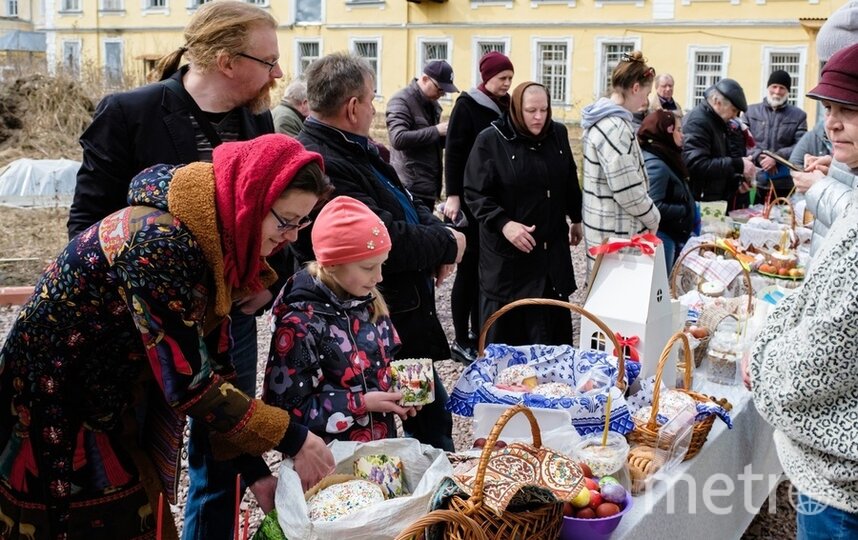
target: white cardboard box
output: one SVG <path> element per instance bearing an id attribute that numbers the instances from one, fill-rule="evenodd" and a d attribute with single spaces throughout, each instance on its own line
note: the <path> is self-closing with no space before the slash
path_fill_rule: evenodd
<path id="1" fill-rule="evenodd" d="M 590 287 L 584 308 L 598 317 L 612 330 L 626 338 L 637 337 L 639 341 L 635 347 L 639 355 L 641 363 L 641 377 L 646 378 L 655 374 L 659 357 L 670 336 L 679 329 L 675 325 L 662 244 L 647 243 L 655 249 L 653 255 L 646 255 L 636 248 L 624 248 L 617 252 L 600 255 L 593 269 L 594 274 L 590 277 Z M 610 341 L 598 327 L 586 318 L 582 318 L 580 347 L 612 352 Z M 676 377 L 675 364 L 676 354 L 671 354 L 662 374 L 664 383 L 672 387 Z M 610 238 L 607 243 L 628 242 L 628 239 Z"/>

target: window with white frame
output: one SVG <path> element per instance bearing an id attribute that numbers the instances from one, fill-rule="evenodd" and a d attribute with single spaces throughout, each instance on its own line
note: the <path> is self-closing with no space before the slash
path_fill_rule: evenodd
<path id="1" fill-rule="evenodd" d="M 245 2 L 251 4 L 263 7 L 269 5 L 269 4 L 268 0 L 245 0 Z"/>
<path id="2" fill-rule="evenodd" d="M 61 64 L 63 69 L 71 76 L 76 79 L 79 79 L 81 66 L 81 42 L 77 40 L 73 41 L 62 41 L 62 57 Z"/>
<path id="3" fill-rule="evenodd" d="M 122 11 L 124 8 L 124 0 L 100 0 L 100 5 L 99 9 L 102 11 Z"/>
<path id="4" fill-rule="evenodd" d="M 320 23 L 322 20 L 322 0 L 295 0 L 295 23 Z"/>
<path id="5" fill-rule="evenodd" d="M 122 86 L 123 78 L 122 45 L 121 41 L 112 40 L 108 41 L 103 41 L 104 51 L 104 83 L 107 88 L 117 88 Z"/>
<path id="6" fill-rule="evenodd" d="M 601 68 L 600 79 L 600 86 L 598 89 L 598 95 L 600 96 L 608 94 L 612 88 L 611 81 L 611 76 L 614 69 L 624 57 L 634 51 L 636 47 L 636 42 L 615 41 L 615 42 L 606 41 L 601 43 L 600 64 Z"/>
<path id="7" fill-rule="evenodd" d="M 552 103 L 566 103 L 568 98 L 569 48 L 568 42 L 541 41 L 536 43 L 536 79 L 547 88 L 550 94 Z"/>
<path id="8" fill-rule="evenodd" d="M 451 64 L 450 52 L 452 47 L 449 40 L 420 39 L 418 49 L 419 62 L 418 65 L 420 70 L 427 63 L 434 60 L 444 60 Z"/>
<path id="9" fill-rule="evenodd" d="M 18 0 L 7 0 L 7 16 L 14 17 L 18 16 Z"/>
<path id="10" fill-rule="evenodd" d="M 81 11 L 80 0 L 62 0 L 62 11 Z"/>
<path id="11" fill-rule="evenodd" d="M 321 43 L 318 41 L 296 41 L 296 71 L 295 76 L 297 77 L 301 76 L 309 65 L 321 56 Z"/>
<path id="12" fill-rule="evenodd" d="M 769 50 L 767 53 L 767 60 L 768 68 L 765 72 L 765 79 L 768 80 L 768 77 L 773 71 L 780 70 L 786 71 L 791 76 L 791 86 L 788 97 L 788 103 L 798 107 L 799 94 L 803 86 L 803 72 L 802 67 L 804 64 L 802 52 L 798 51 L 785 51 Z"/>
<path id="13" fill-rule="evenodd" d="M 376 86 L 375 90 L 378 94 L 378 87 L 380 79 L 380 72 L 379 68 L 380 56 L 380 45 L 378 39 L 362 39 L 352 41 L 351 48 L 352 52 L 356 55 L 366 59 L 372 68 L 374 73 Z"/>
<path id="14" fill-rule="evenodd" d="M 475 38 L 473 50 L 473 76 L 475 85 L 481 81 L 479 70 L 479 63 L 483 56 L 491 52 L 499 52 L 505 55 L 509 55 L 510 42 L 508 38 L 497 39 L 485 38 Z"/>
<path id="15" fill-rule="evenodd" d="M 188 0 L 189 2 L 188 6 L 190 9 L 194 9 L 202 5 L 211 1 L 213 0 Z"/>
<path id="16" fill-rule="evenodd" d="M 690 107 L 694 107 L 703 101 L 705 90 L 716 83 L 721 79 L 725 77 L 726 61 L 726 52 L 722 50 L 693 50 L 691 58 L 691 100 Z"/>
<path id="17" fill-rule="evenodd" d="M 166 7 L 167 0 L 145 0 L 145 9 L 161 9 Z"/>

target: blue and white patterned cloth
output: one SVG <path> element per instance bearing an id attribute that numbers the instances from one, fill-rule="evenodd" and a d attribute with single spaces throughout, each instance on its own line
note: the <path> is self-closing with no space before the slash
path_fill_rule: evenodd
<path id="1" fill-rule="evenodd" d="M 474 406 L 478 403 L 515 405 L 520 403 L 533 408 L 548 408 L 565 410 L 570 413 L 573 425 L 580 434 L 599 432 L 604 428 L 606 403 L 609 389 L 616 384 L 617 375 L 616 358 L 600 351 L 580 350 L 568 345 L 550 346 L 541 345 L 515 346 L 492 344 L 486 348 L 484 356 L 466 368 L 452 390 L 446 407 L 450 412 L 463 416 L 473 416 Z M 508 391 L 496 387 L 494 383 L 499 373 L 508 367 L 516 365 L 529 365 L 536 371 L 538 383 L 561 382 L 577 388 L 589 379 L 611 380 L 610 384 L 573 397 L 551 398 L 532 393 Z M 610 429 L 624 435 L 630 432 L 634 426 L 626 401 L 617 388 L 613 391 Z M 632 384 L 640 372 L 640 363 L 627 360 L 625 366 L 625 379 L 628 384 Z"/>

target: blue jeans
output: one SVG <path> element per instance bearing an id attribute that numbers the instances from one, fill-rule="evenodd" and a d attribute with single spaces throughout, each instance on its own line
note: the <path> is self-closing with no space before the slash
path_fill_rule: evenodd
<path id="1" fill-rule="evenodd" d="M 673 266 L 675 262 L 677 253 L 675 241 L 665 233 L 658 231 L 655 235 L 662 241 L 667 271 L 667 275 L 670 276 Z"/>
<path id="2" fill-rule="evenodd" d="M 818 501 L 799 493 L 797 509 L 797 540 L 850 540 L 858 538 L 858 514 L 852 513 L 830 507 L 822 507 Z"/>
<path id="3" fill-rule="evenodd" d="M 182 540 L 233 540 L 235 502 L 235 478 L 238 473 L 230 462 L 214 461 L 209 442 L 209 432 L 204 425 L 191 421 L 191 430 L 188 448 L 188 468 L 190 484 L 184 517 Z M 231 334 L 233 342 L 231 356 L 237 377 L 235 386 L 250 396 L 256 396 L 257 340 L 256 321 L 254 315 L 246 315 L 235 309 L 230 315 L 232 319 Z M 242 494 L 247 487 L 242 482 Z"/>

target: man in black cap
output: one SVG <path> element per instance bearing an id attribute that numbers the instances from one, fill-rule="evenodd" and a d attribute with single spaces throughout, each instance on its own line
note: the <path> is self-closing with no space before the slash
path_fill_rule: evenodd
<path id="1" fill-rule="evenodd" d="M 734 79 L 722 79 L 704 92 L 705 100 L 689 113 L 683 126 L 684 140 L 682 156 L 689 171 L 693 193 L 697 201 L 713 201 L 726 200 L 730 209 L 735 206 L 734 195 L 747 193 L 756 172 L 756 168 L 749 158 L 731 156 L 728 138 L 730 134 L 729 122 L 748 108 L 743 89 Z"/>
<path id="2" fill-rule="evenodd" d="M 793 182 L 786 167 L 777 163 L 774 159 L 761 153 L 765 149 L 788 159 L 794 147 L 807 131 L 806 112 L 788 103 L 792 80 L 790 74 L 782 70 L 775 70 L 770 75 L 767 84 L 767 95 L 762 102 L 750 106 L 745 115 L 746 122 L 757 144 L 747 153 L 761 169 L 757 177 L 759 187 L 764 190 L 774 189 L 774 196 L 785 196 L 793 189 Z"/>
<path id="3" fill-rule="evenodd" d="M 414 79 L 410 85 L 393 95 L 387 106 L 386 119 L 391 147 L 391 162 L 400 178 L 416 198 L 432 209 L 440 194 L 442 182 L 442 156 L 447 128 L 447 122 L 441 122 L 441 107 L 437 101 L 448 93 L 459 92 L 453 81 L 453 70 L 448 62 L 434 59 L 425 65 L 422 75 Z"/>

